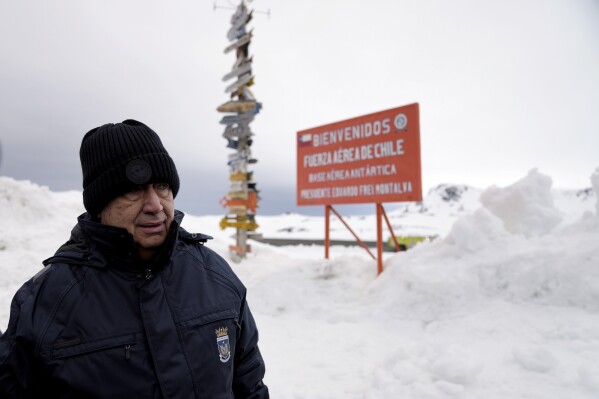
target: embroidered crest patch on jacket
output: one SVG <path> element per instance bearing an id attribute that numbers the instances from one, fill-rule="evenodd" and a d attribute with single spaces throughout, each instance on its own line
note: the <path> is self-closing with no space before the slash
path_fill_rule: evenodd
<path id="1" fill-rule="evenodd" d="M 214 331 L 217 337 L 217 344 L 220 360 L 221 362 L 225 363 L 229 360 L 231 355 L 230 350 L 229 338 L 228 333 L 228 327 L 220 327 Z"/>

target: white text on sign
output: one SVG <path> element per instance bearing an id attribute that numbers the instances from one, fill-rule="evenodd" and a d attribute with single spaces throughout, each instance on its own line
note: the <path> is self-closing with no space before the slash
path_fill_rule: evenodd
<path id="1" fill-rule="evenodd" d="M 348 198 L 361 196 L 384 195 L 412 193 L 412 184 L 409 180 L 404 182 L 396 182 L 373 184 L 346 186 L 327 188 L 304 189 L 300 191 L 300 197 L 303 199 L 315 199 L 338 198 L 346 197 Z"/>
<path id="2" fill-rule="evenodd" d="M 344 148 L 342 147 L 334 151 L 305 155 L 303 158 L 303 166 L 307 168 L 325 166 L 333 164 L 340 164 L 373 159 L 377 159 L 387 157 L 399 156 L 404 154 L 403 143 L 404 139 L 400 139 L 393 141 L 388 141 L 355 147 Z"/>
<path id="3" fill-rule="evenodd" d="M 397 170 L 395 164 L 385 164 L 381 165 L 370 165 L 349 169 L 333 169 L 326 172 L 308 173 L 308 182 L 311 183 L 342 180 L 346 180 L 385 176 L 392 176 L 397 174 Z"/>
<path id="4" fill-rule="evenodd" d="M 391 132 L 390 123 L 390 118 L 386 118 L 381 121 L 380 120 L 365 123 L 325 132 L 313 135 L 312 140 L 314 147 L 323 146 L 367 138 L 373 136 L 377 136 L 381 134 L 386 134 Z"/>

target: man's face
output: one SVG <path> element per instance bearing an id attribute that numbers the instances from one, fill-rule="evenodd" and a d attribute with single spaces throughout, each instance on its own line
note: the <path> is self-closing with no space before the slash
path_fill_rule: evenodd
<path id="1" fill-rule="evenodd" d="M 174 216 L 174 202 L 172 192 L 168 184 L 164 183 L 156 183 L 141 186 L 114 199 L 104 207 L 100 214 L 100 220 L 102 224 L 125 228 L 132 236 L 138 247 L 140 258 L 144 260 L 150 260 L 158 251 L 164 243 Z"/>

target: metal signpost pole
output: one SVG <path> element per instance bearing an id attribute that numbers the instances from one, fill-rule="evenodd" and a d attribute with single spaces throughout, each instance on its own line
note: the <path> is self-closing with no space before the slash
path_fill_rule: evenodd
<path id="1" fill-rule="evenodd" d="M 325 259 L 329 259 L 330 235 L 330 212 L 331 206 L 329 205 L 325 205 Z"/>
<path id="2" fill-rule="evenodd" d="M 382 255 L 383 251 L 382 244 L 383 246 L 382 229 L 382 217 L 383 207 L 381 203 L 377 203 L 376 206 L 377 240 L 377 274 L 381 274 L 383 270 L 383 259 Z"/>

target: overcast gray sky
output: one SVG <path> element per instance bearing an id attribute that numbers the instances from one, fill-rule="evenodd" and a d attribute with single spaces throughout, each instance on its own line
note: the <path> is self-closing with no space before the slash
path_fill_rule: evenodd
<path id="1" fill-rule="evenodd" d="M 258 214 L 276 214 L 286 211 L 323 213 L 321 209 L 295 207 L 296 154 L 295 133 L 304 129 L 416 102 L 420 102 L 423 181 L 424 191 L 440 183 L 468 184 L 479 187 L 512 184 L 534 167 L 553 178 L 555 188 L 582 188 L 590 186 L 589 177 L 599 164 L 599 0 L 371 0 L 257 0 L 249 5 L 257 10 L 271 9 L 271 18 L 257 14 L 250 25 L 255 30 L 250 52 L 254 55 L 255 95 L 264 107 L 251 126 L 254 133 L 255 177 L 263 199 Z M 235 55 L 223 53 L 232 10 L 213 10 L 213 0 L 54 0 L 0 0 L 0 175 L 31 180 L 56 190 L 82 189 L 78 150 L 83 133 L 99 125 L 131 118 L 141 120 L 157 131 L 176 162 L 183 182 L 176 206 L 193 214 L 221 214 L 218 201 L 228 190 L 227 150 L 217 106 L 228 99 L 222 78 L 232 67 Z"/>

